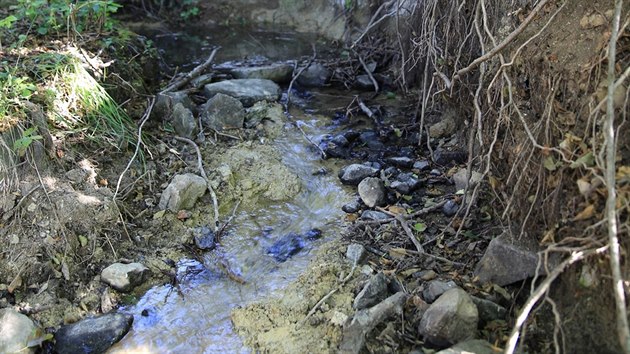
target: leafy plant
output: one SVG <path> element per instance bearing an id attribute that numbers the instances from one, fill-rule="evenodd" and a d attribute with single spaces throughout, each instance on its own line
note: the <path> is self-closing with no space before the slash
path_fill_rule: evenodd
<path id="1" fill-rule="evenodd" d="M 199 7 L 196 5 L 198 4 L 198 0 L 184 0 L 182 3 L 182 10 L 180 13 L 180 17 L 185 20 L 198 16 L 200 11 Z"/>
<path id="2" fill-rule="evenodd" d="M 18 139 L 14 142 L 13 147 L 14 151 L 20 156 L 24 156 L 27 150 L 32 143 L 37 140 L 41 140 L 43 137 L 40 135 L 34 135 L 34 134 L 38 127 L 32 127 L 27 129 L 23 132 L 22 137 Z"/>

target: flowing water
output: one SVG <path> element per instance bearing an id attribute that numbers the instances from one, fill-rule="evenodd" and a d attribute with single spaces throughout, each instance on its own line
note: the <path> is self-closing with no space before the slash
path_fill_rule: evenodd
<path id="1" fill-rule="evenodd" d="M 192 259 L 179 262 L 179 274 L 183 277 L 178 291 L 169 286 L 162 286 L 151 289 L 135 305 L 120 310 L 135 315 L 133 327 L 123 340 L 111 349 L 109 353 L 250 353 L 232 329 L 230 319 L 231 309 L 268 296 L 282 296 L 282 289 L 306 268 L 315 248 L 322 243 L 338 237 L 343 218 L 342 205 L 350 200 L 350 196 L 339 183 L 335 173 L 339 168 L 326 161 L 322 161 L 318 152 L 302 135 L 299 130 L 291 125 L 284 135 L 273 143 L 281 153 L 284 162 L 303 182 L 302 192 L 291 201 L 267 204 L 254 211 L 238 212 L 222 240 L 222 247 L 207 254 L 204 260 L 205 267 Z M 312 243 L 299 253 L 283 263 L 278 263 L 264 251 L 280 237 L 290 232 L 303 233 L 313 228 L 323 230 L 323 238 Z M 294 117 L 302 126 L 304 131 L 316 141 L 319 135 L 335 133 L 330 123 L 331 117 L 311 114 L 315 109 L 294 110 Z M 230 261 L 231 267 L 241 274 L 248 283 L 239 284 L 229 279 L 213 265 L 217 262 L 217 251 Z M 313 173 L 324 168 L 330 172 L 326 174 Z M 266 51 L 278 51 L 268 47 Z M 250 55 L 258 55 L 253 50 Z"/>

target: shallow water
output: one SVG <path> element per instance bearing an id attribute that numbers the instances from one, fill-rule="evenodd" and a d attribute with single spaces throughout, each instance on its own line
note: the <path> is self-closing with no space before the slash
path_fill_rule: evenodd
<path id="1" fill-rule="evenodd" d="M 181 261 L 179 265 L 180 274 L 190 274 L 181 281 L 179 292 L 168 286 L 162 286 L 151 289 L 134 305 L 120 310 L 134 315 L 133 329 L 109 353 L 250 353 L 233 331 L 230 320 L 230 310 L 267 296 L 281 296 L 283 288 L 305 270 L 314 250 L 322 243 L 337 238 L 342 226 L 343 214 L 340 207 L 352 198 L 340 184 L 335 172 L 339 169 L 332 162 L 321 160 L 318 150 L 311 145 L 294 126 L 289 125 L 285 134 L 273 142 L 283 157 L 283 163 L 299 176 L 303 184 L 302 192 L 291 201 L 267 204 L 254 211 L 239 211 L 222 239 L 221 249 L 210 252 L 204 258 L 205 267 L 195 261 L 189 260 Z M 290 232 L 303 233 L 313 228 L 323 230 L 323 238 L 307 245 L 305 249 L 284 263 L 279 263 L 264 252 L 274 241 Z M 321 135 L 334 133 L 330 115 L 322 116 L 306 113 L 320 110 L 320 101 L 312 100 L 318 104 L 318 108 L 295 109 L 291 112 L 307 134 L 316 142 Z M 216 267 L 217 252 L 230 262 L 231 267 L 248 282 L 242 285 L 230 280 Z M 313 173 L 323 168 L 330 172 L 321 176 Z M 267 47 L 264 56 L 275 51 Z M 284 42 L 275 40 L 280 46 L 284 46 Z M 275 52 L 288 53 L 282 48 Z M 257 55 L 257 50 L 248 52 Z M 279 38 L 267 33 L 272 38 Z"/>

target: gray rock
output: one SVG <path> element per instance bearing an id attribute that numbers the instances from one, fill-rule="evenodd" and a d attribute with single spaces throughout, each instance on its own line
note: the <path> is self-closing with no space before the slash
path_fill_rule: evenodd
<path id="1" fill-rule="evenodd" d="M 208 84 L 204 86 L 204 95 L 209 98 L 210 98 L 219 93 L 231 96 L 241 101 L 244 107 L 249 107 L 259 101 L 276 101 L 280 98 L 281 90 L 277 84 L 270 80 L 258 79 L 235 79 Z"/>
<path id="2" fill-rule="evenodd" d="M 362 89 L 369 90 L 374 89 L 374 85 L 370 77 L 366 74 L 362 74 L 357 76 L 354 83 L 357 88 Z"/>
<path id="3" fill-rule="evenodd" d="M 423 316 L 419 326 L 419 331 L 426 341 L 437 346 L 448 346 L 465 340 L 474 338 L 476 334 L 478 322 L 478 313 L 477 308 L 467 293 L 463 289 L 456 288 L 447 291 L 432 304 Z"/>
<path id="4" fill-rule="evenodd" d="M 367 146 L 370 150 L 374 150 L 378 151 L 383 150 L 385 149 L 385 145 L 379 140 L 379 136 L 377 132 L 373 131 L 365 131 L 359 134 L 359 140 Z"/>
<path id="5" fill-rule="evenodd" d="M 360 210 L 361 207 L 359 202 L 357 201 L 353 201 L 342 206 L 342 210 L 347 213 L 355 213 Z"/>
<path id="6" fill-rule="evenodd" d="M 349 141 L 346 136 L 342 135 L 335 135 L 331 140 L 334 144 L 339 146 L 342 147 L 346 147 L 349 145 Z"/>
<path id="7" fill-rule="evenodd" d="M 423 292 L 423 299 L 429 303 L 432 303 L 439 297 L 447 291 L 454 288 L 457 288 L 457 285 L 452 281 L 431 280 L 427 285 Z"/>
<path id="8" fill-rule="evenodd" d="M 468 170 L 464 168 L 459 170 L 452 176 L 457 191 L 465 189 L 468 184 L 467 176 Z M 479 181 L 481 180 L 482 174 L 478 172 L 473 171 L 471 175 L 470 184 L 470 188 L 474 188 Z"/>
<path id="9" fill-rule="evenodd" d="M 31 341 L 37 338 L 38 328 L 28 317 L 10 308 L 0 309 L 0 353 L 35 353 L 35 348 L 30 348 L 26 349 Z"/>
<path id="10" fill-rule="evenodd" d="M 323 65 L 319 63 L 313 63 L 306 69 L 305 69 L 297 79 L 297 84 L 307 87 L 320 87 L 326 85 L 329 80 L 331 76 L 331 72 Z"/>
<path id="11" fill-rule="evenodd" d="M 186 92 L 178 91 L 175 92 L 161 93 L 157 94 L 155 103 L 152 112 L 152 116 L 156 116 L 159 118 L 166 120 L 170 119 L 174 108 L 180 102 L 184 107 L 194 111 L 195 106 L 194 104 Z"/>
<path id="12" fill-rule="evenodd" d="M 388 162 L 398 167 L 407 168 L 411 168 L 414 164 L 414 160 L 408 157 L 392 157 L 387 159 Z"/>
<path id="13" fill-rule="evenodd" d="M 433 125 L 429 129 L 429 134 L 431 138 L 440 138 L 444 137 L 449 136 L 455 131 L 456 125 L 455 121 L 451 117 L 446 117 L 439 122 Z"/>
<path id="14" fill-rule="evenodd" d="M 291 81 L 293 70 L 293 65 L 289 63 L 274 63 L 269 65 L 246 67 L 242 67 L 232 68 L 229 72 L 235 79 L 264 79 L 273 81 L 277 83 L 286 83 Z"/>
<path id="15" fill-rule="evenodd" d="M 386 298 L 388 294 L 388 279 L 381 271 L 371 278 L 355 298 L 353 305 L 354 310 L 361 310 L 376 305 Z"/>
<path id="16" fill-rule="evenodd" d="M 214 76 L 214 74 L 211 73 L 207 74 L 201 75 L 191 80 L 191 85 L 196 88 L 199 88 L 207 84 L 211 83 Z"/>
<path id="17" fill-rule="evenodd" d="M 184 107 L 182 103 L 177 103 L 173 109 L 171 116 L 171 120 L 175 131 L 179 136 L 185 137 L 190 139 L 194 137 L 197 130 L 197 123 L 190 109 Z"/>
<path id="18" fill-rule="evenodd" d="M 458 212 L 459 206 L 454 200 L 449 200 L 443 205 L 442 210 L 443 214 L 448 217 L 453 216 Z"/>
<path id="19" fill-rule="evenodd" d="M 105 268 L 101 273 L 101 280 L 120 292 L 126 292 L 131 290 L 136 286 L 142 283 L 149 272 L 149 269 L 140 263 L 131 263 L 127 264 L 119 263 L 115 263 Z"/>
<path id="20" fill-rule="evenodd" d="M 356 243 L 353 243 L 347 246 L 346 257 L 353 262 L 353 264 L 357 265 L 361 263 L 365 257 L 366 250 L 364 246 L 360 244 Z"/>
<path id="21" fill-rule="evenodd" d="M 206 192 L 207 186 L 206 181 L 201 177 L 194 174 L 189 173 L 181 175 L 176 175 L 162 194 L 158 207 L 162 210 L 167 209 L 177 213 L 179 210 L 192 208 L 199 197 L 200 198 Z"/>
<path id="22" fill-rule="evenodd" d="M 467 152 L 463 151 L 453 151 L 445 150 L 439 147 L 434 153 L 434 160 L 437 164 L 442 166 L 447 165 L 451 163 L 460 164 L 466 162 L 468 156 Z"/>
<path id="23" fill-rule="evenodd" d="M 360 197 L 365 204 L 370 208 L 383 205 L 386 201 L 386 191 L 382 181 L 378 178 L 371 177 L 367 177 L 360 182 L 358 186 L 358 192 Z"/>
<path id="24" fill-rule="evenodd" d="M 233 97 L 220 93 L 218 93 L 201 106 L 201 120 L 203 125 L 218 131 L 229 128 L 242 128 L 245 120 L 245 112 L 241 101 Z"/>
<path id="25" fill-rule="evenodd" d="M 379 170 L 375 168 L 360 164 L 352 164 L 342 168 L 339 172 L 338 176 L 343 184 L 353 185 L 357 185 L 364 179 L 368 177 L 373 177 L 377 175 Z"/>
<path id="26" fill-rule="evenodd" d="M 395 180 L 390 184 L 390 188 L 391 188 L 402 194 L 408 194 L 412 192 L 421 186 L 421 181 L 416 178 L 410 173 L 401 173 L 397 175 Z"/>
<path id="27" fill-rule="evenodd" d="M 216 246 L 216 236 L 214 232 L 209 227 L 204 226 L 195 231 L 194 242 L 198 249 L 205 250 L 213 250 Z"/>
<path id="28" fill-rule="evenodd" d="M 484 340 L 478 339 L 474 339 L 472 340 L 468 340 L 457 344 L 450 348 L 445 349 L 438 352 L 435 354 L 497 354 L 497 352 L 490 343 Z"/>
<path id="29" fill-rule="evenodd" d="M 504 307 L 497 304 L 491 301 L 480 298 L 479 297 L 471 296 L 472 301 L 474 302 L 477 307 L 479 315 L 480 320 L 484 323 L 490 322 L 496 320 L 505 320 L 507 315 L 507 311 Z"/>
<path id="30" fill-rule="evenodd" d="M 424 171 L 430 168 L 430 164 L 428 160 L 415 161 L 412 167 L 414 169 L 416 169 L 420 171 Z"/>
<path id="31" fill-rule="evenodd" d="M 391 218 L 386 214 L 378 211 L 368 210 L 364 210 L 366 211 L 363 211 L 360 218 L 363 220 L 383 220 Z"/>
<path id="32" fill-rule="evenodd" d="M 133 316 L 119 313 L 111 313 L 99 317 L 87 318 L 75 323 L 61 327 L 55 335 L 55 349 L 57 353 L 62 354 L 91 353 L 103 353 L 109 348 L 123 338 L 129 330 L 133 322 Z"/>
<path id="33" fill-rule="evenodd" d="M 538 262 L 537 251 L 534 245 L 527 244 L 523 241 L 512 240 L 508 232 L 506 232 L 491 241 L 484 255 L 476 267 L 475 274 L 481 283 L 493 283 L 502 286 L 526 279 L 535 275 Z"/>

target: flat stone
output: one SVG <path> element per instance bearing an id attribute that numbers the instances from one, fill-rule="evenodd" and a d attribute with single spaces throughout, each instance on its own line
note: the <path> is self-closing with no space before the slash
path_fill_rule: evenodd
<path id="1" fill-rule="evenodd" d="M 201 120 L 203 125 L 215 130 L 220 131 L 227 129 L 234 128 L 239 129 L 243 127 L 245 119 L 245 112 L 241 101 L 231 96 L 220 93 L 218 93 L 201 106 L 200 111 Z"/>
<path id="2" fill-rule="evenodd" d="M 419 160 L 421 161 L 416 161 L 412 166 L 413 169 L 416 169 L 420 171 L 424 171 L 429 169 L 430 167 L 430 162 L 427 160 Z"/>
<path id="3" fill-rule="evenodd" d="M 374 89 L 374 85 L 369 75 L 365 74 L 363 74 L 357 76 L 354 83 L 355 87 L 366 90 L 372 90 Z"/>
<path id="4" fill-rule="evenodd" d="M 229 80 L 208 84 L 204 86 L 204 95 L 209 98 L 219 93 L 231 96 L 241 101 L 244 107 L 249 107 L 259 101 L 276 101 L 280 98 L 281 91 L 280 87 L 271 80 L 257 79 L 237 79 L 233 80 Z"/>
<path id="5" fill-rule="evenodd" d="M 35 353 L 35 348 L 27 348 L 30 341 L 36 339 L 38 335 L 43 335 L 31 319 L 24 315 L 10 308 L 0 309 L 0 353 Z"/>
<path id="6" fill-rule="evenodd" d="M 474 338 L 476 334 L 478 322 L 478 313 L 477 308 L 467 293 L 463 289 L 456 288 L 447 291 L 434 302 L 428 309 L 423 316 L 420 322 L 419 329 L 420 333 L 428 343 L 438 346 L 448 346 L 466 340 Z"/>
<path id="7" fill-rule="evenodd" d="M 297 79 L 297 83 L 302 86 L 309 87 L 319 87 L 323 86 L 327 84 L 331 76 L 331 72 L 323 65 L 319 63 L 312 63 L 308 68 L 303 71 Z"/>
<path id="8" fill-rule="evenodd" d="M 367 177 L 360 182 L 358 186 L 358 191 L 359 195 L 362 200 L 367 206 L 371 208 L 377 206 L 382 206 L 386 201 L 386 191 L 382 181 L 378 178 L 371 177 Z"/>
<path id="9" fill-rule="evenodd" d="M 136 286 L 142 283 L 149 271 L 149 269 L 140 263 L 131 263 L 127 264 L 119 263 L 115 263 L 105 268 L 101 273 L 101 280 L 111 286 L 118 291 L 125 292 L 132 290 Z"/>
<path id="10" fill-rule="evenodd" d="M 364 220 L 383 220 L 388 219 L 391 217 L 386 214 L 378 211 L 369 210 L 365 210 L 361 215 L 361 219 Z"/>
<path id="11" fill-rule="evenodd" d="M 524 280 L 535 275 L 537 267 L 538 261 L 537 251 L 534 245 L 527 244 L 522 241 L 512 240 L 507 232 L 492 240 L 488 246 L 484 255 L 477 265 L 476 269 L 474 273 L 481 283 L 492 283 L 503 286 Z"/>
<path id="12" fill-rule="evenodd" d="M 197 130 L 197 122 L 193 115 L 192 111 L 184 106 L 182 103 L 177 103 L 174 107 L 171 115 L 171 119 L 175 132 L 180 136 L 185 137 L 191 139 L 194 137 Z"/>
<path id="13" fill-rule="evenodd" d="M 408 157 L 391 157 L 387 159 L 388 162 L 398 167 L 407 168 L 411 168 L 414 164 L 414 160 Z"/>
<path id="14" fill-rule="evenodd" d="M 457 287 L 456 283 L 452 281 L 432 280 L 427 285 L 423 292 L 423 299 L 429 303 L 432 303 L 439 297 L 444 293 L 449 290 Z"/>
<path id="15" fill-rule="evenodd" d="M 353 185 L 357 185 L 364 179 L 368 177 L 373 177 L 377 175 L 379 170 L 375 168 L 361 164 L 352 164 L 342 168 L 339 172 L 338 176 L 343 184 Z"/>
<path id="16" fill-rule="evenodd" d="M 478 339 L 474 339 L 458 343 L 451 347 L 440 351 L 435 354 L 497 354 L 497 352 L 493 346 L 488 342 L 484 340 Z"/>
<path id="17" fill-rule="evenodd" d="M 386 298 L 388 294 L 388 284 L 389 282 L 386 276 L 381 271 L 371 278 L 355 298 L 353 305 L 354 310 L 361 310 L 376 305 Z"/>
<path id="18" fill-rule="evenodd" d="M 191 209 L 199 198 L 205 194 L 207 187 L 206 181 L 201 177 L 194 174 L 188 173 L 181 175 L 176 175 L 167 187 L 162 194 L 158 207 L 162 210 L 168 209 L 173 212 L 177 212 L 183 209 Z"/>
<path id="19" fill-rule="evenodd" d="M 246 67 L 239 67 L 230 69 L 229 73 L 236 79 L 264 79 L 273 81 L 277 83 L 288 83 L 292 78 L 293 68 L 293 64 L 289 63 L 275 63 L 267 65 Z"/>
<path id="20" fill-rule="evenodd" d="M 457 191 L 464 190 L 469 183 L 467 179 L 468 171 L 466 168 L 464 168 L 457 171 L 452 177 L 454 183 Z M 473 171 L 471 175 L 470 184 L 470 188 L 473 188 L 480 182 L 482 175 L 480 172 Z"/>
<path id="21" fill-rule="evenodd" d="M 75 323 L 61 327 L 55 335 L 55 349 L 57 353 L 62 354 L 91 353 L 104 353 L 105 351 L 124 337 L 130 329 L 133 322 L 133 316 L 119 313 L 112 313 L 97 317 L 87 318 Z"/>
<path id="22" fill-rule="evenodd" d="M 348 245 L 346 252 L 346 258 L 347 258 L 357 265 L 361 263 L 365 257 L 366 253 L 366 250 L 364 246 L 360 244 L 356 243 L 351 243 L 353 244 Z"/>

